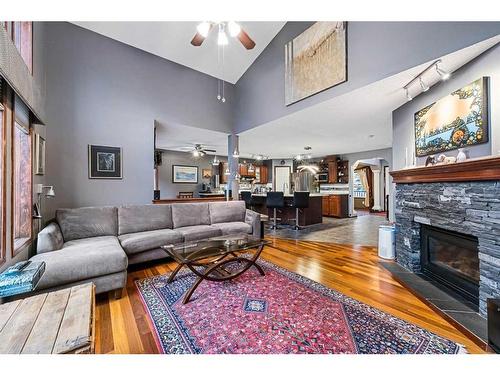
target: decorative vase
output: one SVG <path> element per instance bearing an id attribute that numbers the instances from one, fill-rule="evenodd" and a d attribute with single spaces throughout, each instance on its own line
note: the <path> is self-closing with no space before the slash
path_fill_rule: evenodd
<path id="1" fill-rule="evenodd" d="M 463 149 L 461 148 L 459 148 L 458 151 L 459 151 L 457 156 L 456 158 L 456 162 L 462 162 L 466 161 L 467 157 L 467 156 Z"/>

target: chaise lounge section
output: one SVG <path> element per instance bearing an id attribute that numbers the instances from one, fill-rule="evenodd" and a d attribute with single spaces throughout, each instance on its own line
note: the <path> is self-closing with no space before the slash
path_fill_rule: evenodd
<path id="1" fill-rule="evenodd" d="M 96 292 L 101 293 L 113 290 L 120 290 L 125 286 L 128 265 L 168 257 L 160 246 L 205 239 L 222 235 L 243 233 L 260 236 L 260 214 L 246 209 L 243 200 L 229 202 L 179 203 L 168 205 L 132 205 L 117 207 L 92 207 L 57 210 L 55 219 L 38 234 L 37 254 L 30 260 L 46 262 L 46 270 L 38 285 L 37 290 L 51 290 L 91 281 L 96 285 Z"/>

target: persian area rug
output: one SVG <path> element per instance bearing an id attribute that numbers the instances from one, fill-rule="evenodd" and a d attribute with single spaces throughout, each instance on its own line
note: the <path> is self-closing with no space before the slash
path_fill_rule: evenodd
<path id="1" fill-rule="evenodd" d="M 182 305 L 182 296 L 195 280 L 195 276 L 189 271 L 181 271 L 170 285 L 166 283 L 168 274 L 135 281 L 155 331 L 157 344 L 162 352 L 170 354 L 195 353 L 238 353 L 261 354 L 300 353 L 362 353 L 369 354 L 392 353 L 421 354 L 452 354 L 465 352 L 462 346 L 372 307 L 306 278 L 265 261 L 258 260 L 267 275 L 261 276 L 254 267 L 236 279 L 224 282 L 202 282 L 187 304 Z"/>

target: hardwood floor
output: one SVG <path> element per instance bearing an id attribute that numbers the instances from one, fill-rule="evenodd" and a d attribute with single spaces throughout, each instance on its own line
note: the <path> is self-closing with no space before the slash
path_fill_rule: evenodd
<path id="1" fill-rule="evenodd" d="M 271 238 L 272 243 L 262 252 L 262 258 L 337 290 L 345 294 L 442 336 L 463 344 L 470 353 L 483 353 L 482 349 L 433 311 L 402 286 L 380 264 L 374 247 Z M 140 296 L 135 287 L 134 280 L 173 271 L 174 263 L 167 262 L 151 264 L 129 270 L 127 285 L 120 300 L 112 299 L 112 294 L 98 296 L 96 310 L 96 353 L 154 353 L 158 352 L 148 318 L 142 304 Z"/>

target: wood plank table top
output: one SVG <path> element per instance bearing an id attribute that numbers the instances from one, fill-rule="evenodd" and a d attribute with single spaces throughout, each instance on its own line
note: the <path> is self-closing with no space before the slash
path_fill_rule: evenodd
<path id="1" fill-rule="evenodd" d="M 55 354 L 70 353 L 81 354 L 94 352 L 95 300 L 95 287 L 91 282 L 69 288 L 37 295 L 0 305 L 0 354 Z"/>

